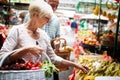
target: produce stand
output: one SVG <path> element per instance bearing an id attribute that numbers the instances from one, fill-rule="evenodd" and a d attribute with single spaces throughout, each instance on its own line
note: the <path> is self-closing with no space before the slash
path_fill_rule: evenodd
<path id="1" fill-rule="evenodd" d="M 79 31 L 77 35 L 77 39 L 79 46 L 81 46 L 84 50 L 87 54 L 86 50 L 90 52 L 91 53 L 98 53 L 99 49 L 99 41 L 97 39 L 97 35 L 90 30 L 83 30 Z"/>
<path id="2" fill-rule="evenodd" d="M 113 61 L 111 60 L 113 59 L 109 60 L 106 58 L 108 56 L 100 55 L 80 55 L 78 59 L 76 59 L 76 63 L 81 64 L 82 64 L 89 67 L 91 70 L 87 73 L 85 73 L 80 70 L 76 71 L 75 76 L 75 80 L 118 80 L 120 79 L 119 75 L 120 77 L 120 69 L 119 71 L 120 67 L 120 64 Z"/>

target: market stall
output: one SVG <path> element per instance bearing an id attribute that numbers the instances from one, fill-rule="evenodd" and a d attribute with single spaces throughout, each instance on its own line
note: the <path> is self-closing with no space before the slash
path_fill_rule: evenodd
<path id="1" fill-rule="evenodd" d="M 63 45 L 65 47 L 60 48 L 60 50 L 54 50 L 56 54 L 64 58 L 65 59 L 70 60 L 71 51 L 74 51 L 71 53 L 73 53 L 72 57 L 76 56 L 75 57 L 73 61 L 75 61 L 75 63 L 82 64 L 87 66 L 91 69 L 90 70 L 88 73 L 84 73 L 80 70 L 73 69 L 73 73 L 72 75 L 74 79 L 72 80 L 109 80 L 114 80 L 118 79 L 119 80 L 120 73 L 119 68 L 120 70 L 120 64 L 119 66 L 120 58 L 119 53 L 120 43 L 119 24 L 119 16 L 118 9 L 120 6 L 118 6 L 119 4 L 115 2 L 115 3 L 108 0 L 106 0 L 106 3 L 104 4 L 102 3 L 101 5 L 102 0 L 99 1 L 95 3 L 87 3 L 86 5 L 85 1 L 79 0 L 82 1 L 77 4 L 77 9 L 75 12 L 74 9 L 63 10 L 62 11 L 60 6 L 64 6 L 65 7 L 68 5 L 68 6 L 75 7 L 75 5 L 70 4 L 70 5 L 67 3 L 67 4 L 61 3 L 59 7 L 59 10 L 56 11 L 56 16 L 57 14 L 59 18 L 60 17 L 64 19 L 61 19 L 61 26 L 66 26 L 61 28 L 61 37 L 65 38 L 67 42 L 68 42 L 70 46 Z M 31 74 L 25 75 L 27 76 L 34 75 L 31 77 L 35 77 L 32 79 L 40 78 L 37 76 L 33 76 L 37 74 L 32 74 L 32 72 L 37 72 L 41 71 L 42 73 L 38 73 L 39 75 L 42 74 L 42 75 L 45 79 L 47 77 L 43 74 L 46 74 L 44 70 L 40 70 L 43 68 L 36 66 L 33 67 L 32 65 L 36 65 L 31 63 L 30 66 L 26 65 L 29 63 L 23 63 L 25 64 L 24 66 L 20 64 L 22 66 L 15 65 L 15 67 L 12 66 L 12 68 L 19 69 L 21 72 L 21 68 L 28 69 L 27 67 L 31 67 L 28 71 L 30 71 Z M 15 7 L 21 11 L 23 11 L 19 9 L 27 9 L 29 2 L 33 1 L 31 0 L 12 0 L 13 3 Z M 109 20 L 110 19 L 114 19 L 117 21 L 116 32 L 117 33 L 112 33 L 108 31 L 106 31 L 107 24 Z M 2 28 L 1 26 L 0 31 L 1 36 L 2 34 L 1 47 L 7 35 L 6 30 L 7 26 L 3 31 L 3 26 Z M 65 71 L 69 74 L 67 70 L 70 68 L 68 66 L 58 65 L 57 65 L 53 67 L 56 69 L 59 68 L 61 72 L 62 71 Z M 8 26 L 10 22 L 9 21 L 11 14 L 7 14 L 7 17 L 8 19 L 3 20 L 2 23 L 7 25 Z M 76 21 L 77 23 L 77 27 L 76 31 L 70 27 L 72 21 Z M 9 7 L 6 8 L 8 8 L 12 7 L 8 4 L 10 3 L 1 3 L 3 6 L 3 4 Z M 8 69 L 8 66 L 6 66 L 0 68 L 1 70 Z M 80 9 L 80 8 L 82 5 L 81 4 L 85 5 L 83 6 L 85 7 Z M 62 77 L 64 78 L 63 76 L 59 78 L 61 79 L 59 80 L 63 80 Z M 18 22 L 19 24 L 19 21 L 15 19 L 16 23 Z M 78 11 L 83 13 L 79 14 L 81 13 L 76 13 Z M 61 74 L 67 77 L 64 72 L 64 74 Z M 73 0 L 68 0 L 70 1 L 65 1 L 67 2 L 72 1 Z M 47 70 L 48 72 L 48 77 L 49 75 L 49 70 Z M 120 1 L 116 0 L 114 0 L 118 2 Z M 4 13 L 8 12 L 10 11 L 6 11 Z M 36 70 L 31 70 L 31 69 L 35 69 Z M 10 73 L 13 73 L 11 72 L 7 71 Z M 0 76 L 1 77 L 3 77 L 3 75 Z M 82 12 L 85 11 L 85 13 Z M 19 15 L 18 13 L 17 17 Z M 2 78 L 3 80 L 5 79 L 3 78 Z M 53 79 L 54 78 L 50 79 L 53 80 Z M 77 0 L 75 1 L 78 2 Z M 48 64 L 47 67 L 49 66 Z M 30 78 L 25 78 L 28 79 Z M 3 0 L 5 1 L 7 0 Z M 91 1 L 93 0 L 89 0 Z"/>
<path id="2" fill-rule="evenodd" d="M 119 72 L 120 74 L 119 67 L 120 69 L 120 64 L 113 61 L 112 60 L 111 58 L 108 58 L 108 56 L 102 55 L 86 55 L 84 56 L 79 56 L 79 57 L 76 62 L 79 64 L 82 64 L 90 67 L 91 70 L 87 73 L 85 73 L 79 70 L 76 70 L 75 79 L 76 80 L 99 80 L 99 79 L 103 80 L 105 77 L 110 79 L 111 80 L 112 80 L 113 77 L 115 80 L 116 80 L 116 78 L 117 76 L 119 80 L 120 79 L 119 75 L 120 76 Z"/>
<path id="3" fill-rule="evenodd" d="M 91 70 L 87 73 L 85 73 L 80 70 L 73 70 L 73 74 L 71 75 L 70 76 L 70 80 L 115 80 L 120 79 L 119 70 L 120 66 L 119 61 L 119 44 L 120 46 L 119 39 L 119 16 L 118 17 L 116 16 L 117 14 L 114 14 L 114 17 L 111 11 L 111 13 L 105 11 L 105 9 L 101 8 L 101 2 L 100 5 L 96 5 L 95 9 L 93 10 L 93 14 L 91 16 L 83 16 L 84 21 L 85 20 L 89 19 L 98 19 L 99 22 L 98 23 L 97 34 L 93 32 L 90 30 L 84 29 L 84 28 L 78 32 L 77 41 L 79 42 L 77 42 L 80 47 L 82 46 L 84 51 L 86 52 L 86 53 L 90 53 L 91 54 L 86 54 L 88 55 L 81 53 L 77 54 L 76 61 L 75 61 L 76 63 L 85 65 L 90 67 Z M 101 32 L 101 26 L 102 19 L 105 20 L 114 19 L 112 18 L 117 19 L 116 32 L 114 33 L 110 31 L 105 30 Z M 114 4 L 118 4 L 110 7 L 116 7 L 117 9 L 112 12 L 118 10 L 118 16 L 119 14 L 118 5 L 120 4 L 116 3 Z M 94 40 L 91 34 L 95 34 L 96 39 Z M 106 7 L 108 10 L 108 2 L 106 2 Z M 79 48 L 78 47 L 78 51 L 81 52 L 81 49 Z M 109 8 L 109 10 L 112 10 L 112 8 Z M 97 41 L 97 47 L 95 44 Z M 113 3 L 114 2 L 111 2 L 111 6 Z M 102 13 L 106 12 L 105 15 Z M 87 52 L 86 49 L 88 50 Z M 71 77 L 72 75 L 72 79 Z M 93 51 L 94 50 L 96 51 Z"/>

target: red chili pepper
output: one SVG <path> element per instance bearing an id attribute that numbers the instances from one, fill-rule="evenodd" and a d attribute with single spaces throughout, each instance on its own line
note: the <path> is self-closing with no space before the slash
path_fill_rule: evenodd
<path id="1" fill-rule="evenodd" d="M 36 67 L 44 65 L 40 62 L 37 62 L 34 64 L 35 66 Z"/>
<path id="2" fill-rule="evenodd" d="M 75 80 L 75 76 L 76 70 L 74 67 L 73 72 L 69 77 L 69 80 Z"/>
<path id="3" fill-rule="evenodd" d="M 31 70 L 39 70 L 41 68 L 37 67 L 32 67 Z"/>

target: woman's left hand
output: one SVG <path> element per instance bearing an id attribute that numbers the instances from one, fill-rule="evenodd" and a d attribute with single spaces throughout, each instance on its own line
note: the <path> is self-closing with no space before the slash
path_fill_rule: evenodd
<path id="1" fill-rule="evenodd" d="M 81 65 L 77 65 L 77 69 L 79 69 L 83 71 L 85 73 L 89 72 L 90 70 L 87 66 Z"/>

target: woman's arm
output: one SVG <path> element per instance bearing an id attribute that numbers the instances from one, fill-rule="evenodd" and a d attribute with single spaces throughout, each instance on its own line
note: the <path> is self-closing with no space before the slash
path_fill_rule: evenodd
<path id="1" fill-rule="evenodd" d="M 86 73 L 90 70 L 89 68 L 83 65 L 79 64 L 76 63 L 68 60 L 63 59 L 61 62 L 61 65 L 71 66 L 77 68 L 75 69 L 79 69 Z"/>
<path id="2" fill-rule="evenodd" d="M 76 68 L 81 70 L 86 73 L 87 72 L 90 70 L 88 67 L 78 64 L 68 60 L 66 60 L 61 57 L 56 55 L 51 47 L 51 46 L 48 47 L 49 51 L 48 49 L 49 54 L 48 54 L 50 58 L 55 64 L 59 64 L 68 66 L 72 66 Z M 52 51 L 52 52 L 51 53 L 51 51 Z"/>
<path id="3" fill-rule="evenodd" d="M 12 27 L 9 32 L 5 41 L 3 44 L 3 45 L 0 51 L 0 66 L 1 66 L 8 56 L 14 52 L 15 50 L 14 49 L 18 42 L 17 41 L 18 37 L 17 28 L 16 27 Z M 8 62 L 10 61 L 5 61 Z"/>

